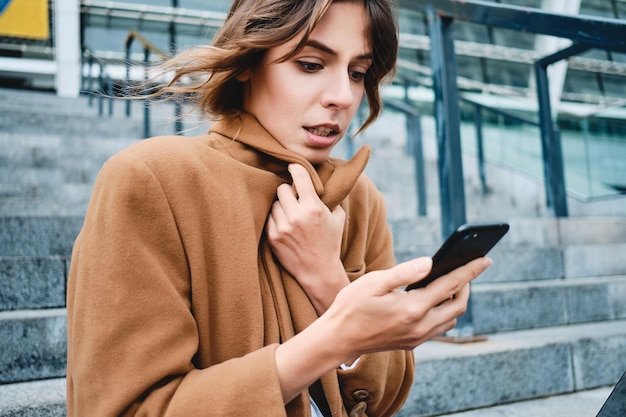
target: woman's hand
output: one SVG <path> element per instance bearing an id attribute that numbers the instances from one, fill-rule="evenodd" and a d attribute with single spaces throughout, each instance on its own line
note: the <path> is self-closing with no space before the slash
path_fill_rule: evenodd
<path id="1" fill-rule="evenodd" d="M 349 284 L 340 256 L 341 244 L 345 220 L 345 212 L 339 205 L 332 211 L 319 199 L 307 170 L 300 165 L 292 164 L 288 166 L 293 180 L 293 186 L 284 183 L 277 189 L 278 200 L 274 203 L 266 224 L 268 240 L 273 252 L 280 262 L 295 278 L 305 291 L 319 314 L 323 313 L 330 305 L 339 291 Z"/>
<path id="2" fill-rule="evenodd" d="M 337 321 L 344 330 L 345 341 L 347 350 L 352 345 L 356 350 L 349 357 L 366 353 L 394 349 L 412 349 L 426 341 L 451 329 L 456 325 L 456 318 L 466 312 L 470 291 L 470 282 L 492 264 L 489 258 L 479 258 L 437 279 L 426 287 L 407 291 L 398 289 L 426 276 L 432 265 L 431 258 L 418 258 L 387 270 L 368 273 L 341 291 L 325 315 L 332 321 Z"/>
<path id="3" fill-rule="evenodd" d="M 470 282 L 492 264 L 489 258 L 479 258 L 439 278 L 424 288 L 405 291 L 401 288 L 423 278 L 429 273 L 432 266 L 432 258 L 424 257 L 405 262 L 389 269 L 367 273 L 341 290 L 332 304 L 324 314 L 303 331 L 288 341 L 280 345 L 276 352 L 276 362 L 286 402 L 324 373 L 344 362 L 368 353 L 399 349 L 410 350 L 430 339 L 451 329 L 456 325 L 456 318 L 466 311 L 470 290 Z"/>

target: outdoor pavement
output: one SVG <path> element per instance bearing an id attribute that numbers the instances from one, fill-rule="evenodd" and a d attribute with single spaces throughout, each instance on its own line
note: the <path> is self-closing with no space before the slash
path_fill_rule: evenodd
<path id="1" fill-rule="evenodd" d="M 605 401 L 608 397 L 612 389 L 610 386 L 601 388 L 569 394 L 528 401 L 524 401 L 482 409 L 444 415 L 447 417 L 592 417 L 596 416 Z M 613 416 L 616 417 L 625 417 L 623 416 Z"/>

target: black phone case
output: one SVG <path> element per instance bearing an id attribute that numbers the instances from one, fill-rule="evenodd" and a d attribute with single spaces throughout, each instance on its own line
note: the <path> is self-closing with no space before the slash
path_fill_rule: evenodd
<path id="1" fill-rule="evenodd" d="M 491 224 L 465 224 L 456 229 L 443 244 L 433 257 L 433 266 L 429 275 L 423 279 L 408 286 L 406 290 L 410 290 L 424 287 L 439 277 L 446 274 L 459 267 L 464 265 L 474 259 L 485 256 L 508 231 L 509 225 L 505 223 L 493 223 Z"/>

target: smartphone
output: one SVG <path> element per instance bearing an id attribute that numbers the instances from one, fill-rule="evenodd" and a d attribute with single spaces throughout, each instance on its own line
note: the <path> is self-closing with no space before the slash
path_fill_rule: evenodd
<path id="1" fill-rule="evenodd" d="M 438 250 L 433 257 L 433 264 L 431 272 L 424 278 L 406 287 L 406 291 L 424 287 L 439 277 L 446 274 L 459 267 L 464 265 L 474 259 L 485 256 L 506 233 L 509 229 L 509 225 L 505 223 L 486 223 L 484 224 L 466 224 L 459 227 L 453 232 Z"/>

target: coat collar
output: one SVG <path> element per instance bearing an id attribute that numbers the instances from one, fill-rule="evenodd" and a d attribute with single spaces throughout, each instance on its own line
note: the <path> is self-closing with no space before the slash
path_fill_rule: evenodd
<path id="1" fill-rule="evenodd" d="M 230 139 L 241 143 L 262 153 L 270 156 L 283 163 L 276 173 L 285 178 L 289 177 L 286 170 L 288 164 L 298 163 L 307 169 L 317 193 L 325 204 L 332 209 L 340 203 L 350 192 L 368 162 L 372 149 L 367 145 L 360 148 L 354 156 L 348 161 L 332 158 L 321 164 L 314 166 L 302 156 L 283 147 L 258 121 L 255 117 L 246 112 L 236 117 L 215 122 L 211 127 L 210 131 Z"/>

